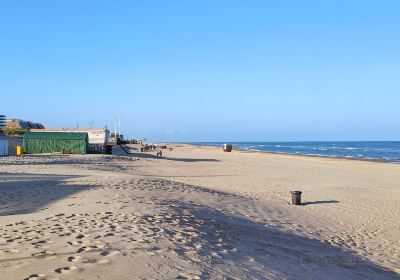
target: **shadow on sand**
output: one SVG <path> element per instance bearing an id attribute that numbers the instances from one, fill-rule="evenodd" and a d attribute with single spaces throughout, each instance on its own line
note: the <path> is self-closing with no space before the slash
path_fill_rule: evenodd
<path id="1" fill-rule="evenodd" d="M 233 273 L 243 279 L 400 279 L 398 274 L 353 252 L 348 248 L 332 245 L 319 239 L 310 238 L 301 231 L 297 230 L 283 229 L 280 221 L 273 219 L 268 223 L 253 220 L 240 214 L 231 213 L 236 207 L 231 205 L 247 205 L 267 213 L 268 206 L 261 202 L 254 201 L 249 204 L 249 199 L 239 195 L 187 184 L 160 179 L 140 179 L 130 186 L 142 192 L 154 192 L 153 196 L 157 197 L 158 203 L 168 206 L 168 213 L 172 214 L 172 229 L 176 225 L 186 230 L 177 235 L 194 233 L 192 238 L 184 247 L 180 242 L 174 250 L 182 258 L 187 259 L 190 247 L 196 244 L 196 253 L 206 260 L 207 264 L 202 270 L 202 279 L 218 278 L 229 279 Z M 174 240 L 177 233 L 167 230 L 166 234 Z M 163 227 L 160 223 L 154 225 Z M 163 223 L 169 223 L 166 219 Z M 186 193 L 185 197 L 180 195 Z"/>
<path id="2" fill-rule="evenodd" d="M 246 198 L 233 194 L 165 180 L 154 180 L 140 179 L 130 183 L 126 188 L 139 190 L 156 192 L 157 200 L 168 207 L 168 213 L 173 213 L 171 231 L 166 231 L 163 236 L 168 237 L 175 241 L 177 245 L 173 250 L 183 259 L 190 259 L 187 254 L 196 249 L 196 253 L 208 262 L 202 268 L 202 279 L 219 278 L 229 278 L 233 273 L 239 275 L 241 279 L 399 279 L 399 275 L 348 250 L 304 236 L 300 232 L 281 229 L 277 226 L 254 221 L 241 215 L 231 213 L 206 205 L 184 201 L 184 197 L 180 197 L 180 192 L 193 193 L 188 199 L 192 199 L 203 196 L 198 202 L 202 201 L 207 203 L 212 199 L 222 205 L 237 205 Z M 22 174 L 2 173 L 0 177 L 0 216 L 33 212 L 55 201 L 95 187 L 89 186 L 66 184 L 66 180 L 78 177 L 72 176 Z M 192 236 L 191 244 L 181 245 L 179 235 L 188 235 Z M 185 228 L 185 232 L 174 232 L 175 225 Z M 162 220 L 154 226 L 161 227 L 168 220 Z"/>
<path id="3" fill-rule="evenodd" d="M 245 279 L 249 278 L 262 279 L 400 279 L 400 275 L 390 270 L 368 260 L 350 251 L 324 243 L 316 239 L 312 239 L 295 232 L 281 230 L 276 227 L 254 222 L 242 216 L 231 215 L 207 206 L 171 200 L 168 205 L 173 205 L 176 212 L 185 217 L 181 222 L 184 227 L 194 227 L 203 234 L 197 241 L 204 244 L 199 253 L 204 257 L 211 256 L 209 265 L 215 269 L 203 271 L 204 280 L 217 276 L 228 279 L 231 272 L 235 272 Z M 188 220 L 188 212 L 195 221 L 203 221 L 198 223 Z M 177 253 L 185 257 L 185 250 L 177 250 Z M 216 268 L 228 266 L 218 272 L 217 273 Z"/>
<path id="4" fill-rule="evenodd" d="M 304 202 L 303 201 L 301 205 L 305 206 L 309 205 L 320 204 L 332 204 L 339 203 L 339 201 L 337 200 L 321 200 L 319 201 Z"/>
<path id="5" fill-rule="evenodd" d="M 126 154 L 120 147 L 114 147 L 113 150 L 113 155 L 121 156 L 125 156 L 137 158 L 165 160 L 181 162 L 219 162 L 219 160 L 211 158 L 181 158 L 166 156 L 166 152 L 164 151 L 163 150 L 164 156 L 158 158 L 156 154 L 158 150 L 156 150 L 148 152 L 138 152 L 138 149 L 134 148 L 129 149 L 130 153 Z"/>
<path id="6" fill-rule="evenodd" d="M 56 175 L 50 174 L 28 174 L 0 173 L 0 216 L 3 216 L 19 214 L 25 214 L 35 212 L 41 209 L 45 209 L 48 204 L 69 196 L 72 196 L 79 192 L 93 188 L 96 186 L 66 184 L 65 180 L 76 178 L 81 176 Z"/>
<path id="7" fill-rule="evenodd" d="M 165 156 L 161 157 L 157 157 L 156 155 L 149 153 L 131 153 L 130 156 L 137 158 L 146 158 L 155 159 L 172 161 L 185 162 L 219 162 L 219 160 L 211 158 L 180 158 Z"/>

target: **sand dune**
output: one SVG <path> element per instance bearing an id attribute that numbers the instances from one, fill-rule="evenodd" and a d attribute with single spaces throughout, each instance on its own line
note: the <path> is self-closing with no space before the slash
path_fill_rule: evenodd
<path id="1" fill-rule="evenodd" d="M 382 163 L 238 152 L 224 153 L 218 149 L 181 146 L 164 153 L 165 158 L 158 159 L 152 154 L 139 154 L 120 156 L 89 155 L 81 156 L 36 156 L 19 158 L 0 158 L 0 271 L 3 279 L 395 279 L 400 278 L 400 248 L 398 238 L 400 219 L 399 190 L 400 165 Z M 304 191 L 304 206 L 290 206 L 289 190 L 298 188 Z"/>

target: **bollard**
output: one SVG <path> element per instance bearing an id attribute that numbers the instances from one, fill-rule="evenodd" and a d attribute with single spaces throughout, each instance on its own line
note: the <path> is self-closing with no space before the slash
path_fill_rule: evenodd
<path id="1" fill-rule="evenodd" d="M 301 205 L 301 196 L 302 192 L 300 191 L 291 191 L 292 197 L 292 204 L 295 205 Z"/>

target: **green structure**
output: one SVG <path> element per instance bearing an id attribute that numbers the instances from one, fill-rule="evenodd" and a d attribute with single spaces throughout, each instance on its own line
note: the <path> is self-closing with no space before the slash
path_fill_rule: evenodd
<path id="1" fill-rule="evenodd" d="M 82 154 L 86 154 L 88 145 L 88 133 L 62 132 L 28 132 L 24 134 L 23 147 L 24 153 L 32 154 L 47 153 L 59 152 L 63 153 Z"/>

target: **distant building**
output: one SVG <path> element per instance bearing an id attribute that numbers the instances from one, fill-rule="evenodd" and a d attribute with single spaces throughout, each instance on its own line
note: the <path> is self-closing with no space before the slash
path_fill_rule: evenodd
<path id="1" fill-rule="evenodd" d="M 7 127 L 6 118 L 6 116 L 4 115 L 0 115 L 0 128 L 4 128 Z"/>
<path id="2" fill-rule="evenodd" d="M 39 123 L 35 123 L 30 121 L 26 121 L 19 119 L 7 119 L 6 122 L 6 127 L 10 128 L 27 129 L 42 129 L 44 128 L 43 124 Z"/>

